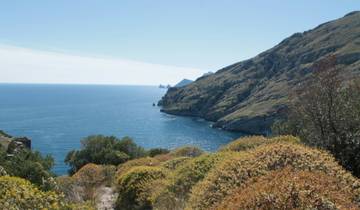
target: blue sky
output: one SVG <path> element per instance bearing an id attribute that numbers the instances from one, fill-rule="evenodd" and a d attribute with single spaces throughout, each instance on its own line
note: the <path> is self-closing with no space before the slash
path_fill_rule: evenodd
<path id="1" fill-rule="evenodd" d="M 27 51 L 31 50 L 35 54 L 42 54 L 50 53 L 54 56 L 80 56 L 89 58 L 128 61 L 136 63 L 161 64 L 164 69 L 169 68 L 169 71 L 180 71 L 176 76 L 170 74 L 159 81 L 155 79 L 148 81 L 144 78 L 138 81 L 134 78 L 126 80 L 131 84 L 153 84 L 168 81 L 172 83 L 181 78 L 181 72 L 186 72 L 184 76 L 195 77 L 204 72 L 212 71 L 241 60 L 252 57 L 278 43 L 283 39 L 294 33 L 310 29 L 324 22 L 339 18 L 351 11 L 360 10 L 360 0 L 311 0 L 292 1 L 278 0 L 266 1 L 254 0 L 250 1 L 230 0 L 215 1 L 185 0 L 180 1 L 170 0 L 122 0 L 61 0 L 55 1 L 41 0 L 9 0 L 0 2 L 0 44 L 4 50 L 3 55 L 10 48 L 11 53 L 16 57 L 14 50 Z M 84 74 L 86 68 L 82 68 L 80 63 L 75 65 L 78 70 L 70 81 L 45 78 L 35 80 L 27 78 L 16 78 L 11 68 L 18 68 L 11 65 L 4 65 L 4 59 L 0 63 L 2 69 L 7 68 L 6 72 L 0 68 L 0 82 L 28 82 L 32 82 L 77 83 L 77 78 Z M 16 71 L 19 77 L 22 71 L 27 71 L 27 67 L 35 66 L 39 68 L 44 66 L 41 62 L 36 64 L 26 62 Z M 96 81 L 96 73 L 92 80 L 79 81 L 79 83 L 126 83 L 126 81 Z M 125 72 L 124 66 L 120 66 L 119 75 Z M 54 68 L 49 68 L 49 78 Z M 150 68 L 149 72 L 158 72 Z M 5 74 L 6 80 L 1 80 Z M 64 75 L 65 78 L 71 75 Z"/>

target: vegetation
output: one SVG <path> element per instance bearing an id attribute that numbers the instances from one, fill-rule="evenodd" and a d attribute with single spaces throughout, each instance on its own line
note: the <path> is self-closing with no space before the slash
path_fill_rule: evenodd
<path id="1" fill-rule="evenodd" d="M 354 178 L 340 167 L 330 155 L 324 152 L 297 144 L 283 143 L 272 143 L 274 144 L 263 145 L 246 152 L 241 152 L 224 161 L 217 167 L 208 174 L 206 178 L 192 189 L 192 194 L 188 206 L 192 209 L 207 209 L 213 207 L 224 199 L 228 195 L 232 194 L 236 188 L 240 189 L 244 187 L 246 182 L 252 179 L 271 173 L 272 171 L 281 169 L 287 167 L 292 167 L 297 170 L 314 171 L 320 171 L 326 173 L 331 176 L 338 177 L 345 183 L 350 186 L 359 181 Z M 360 186 L 354 185 L 357 191 Z"/>
<path id="2" fill-rule="evenodd" d="M 48 190 L 53 189 L 55 185 L 52 172 L 50 171 L 53 166 L 54 162 L 53 158 L 50 155 L 42 156 L 39 152 L 30 150 L 25 148 L 22 150 L 13 154 L 8 154 L 5 150 L 0 148 L 0 165 L 6 173 L 11 176 L 15 176 L 23 178 L 28 180 L 39 187 L 44 190 Z"/>
<path id="3" fill-rule="evenodd" d="M 148 150 L 147 153 L 148 156 L 152 157 L 163 154 L 168 154 L 170 151 L 168 149 L 158 148 L 155 148 Z"/>
<path id="4" fill-rule="evenodd" d="M 71 169 L 68 173 L 73 174 L 85 165 L 89 163 L 111 165 L 117 165 L 125 162 L 131 159 L 140 157 L 145 156 L 146 152 L 143 148 L 136 145 L 130 137 L 126 137 L 119 139 L 113 136 L 107 136 L 97 135 L 95 136 L 90 136 L 86 138 L 81 141 L 82 147 L 80 150 L 74 150 L 68 153 L 65 162 L 70 165 Z"/>
<path id="5" fill-rule="evenodd" d="M 21 178 L 5 176 L 0 176 L 0 205 L 1 209 L 54 209 L 58 209 L 64 205 L 61 200 L 61 196 L 56 193 L 51 191 L 45 192 L 42 191 L 28 181 Z"/>
<path id="6" fill-rule="evenodd" d="M 344 84 L 344 80 L 340 74 L 341 69 L 336 66 L 337 58 L 333 56 L 326 58 L 315 65 L 313 77 L 294 93 L 287 119 L 274 125 L 273 130 L 275 134 L 290 134 L 300 136 L 301 139 L 309 145 L 319 147 L 330 151 L 345 168 L 353 172 L 355 176 L 360 176 L 360 82 L 360 78 L 352 80 Z"/>
<path id="7" fill-rule="evenodd" d="M 291 168 L 285 168 L 285 169 L 274 171 L 256 180 L 248 182 L 245 188 L 236 191 L 223 200 L 215 209 L 225 209 L 229 210 L 242 209 L 257 209 L 261 210 L 276 209 L 341 209 L 354 210 L 359 208 L 355 201 L 356 201 L 358 195 L 349 185 L 345 185 L 342 181 L 335 177 L 326 174 L 322 172 L 298 171 Z"/>
<path id="8" fill-rule="evenodd" d="M 150 190 L 149 185 L 152 181 L 163 178 L 166 176 L 164 171 L 159 167 L 139 166 L 132 169 L 126 173 L 119 177 L 118 184 L 119 185 L 118 190 L 119 196 L 118 194 L 118 199 L 116 203 L 116 209 L 151 209 Z"/>
<path id="9" fill-rule="evenodd" d="M 158 192 L 154 196 L 153 200 L 154 204 L 153 204 L 156 209 L 183 209 L 189 197 L 190 192 L 193 186 L 203 179 L 212 168 L 219 162 L 223 160 L 227 157 L 230 157 L 231 153 L 217 153 L 213 154 L 205 154 L 185 162 L 179 167 L 174 167 L 175 171 L 167 178 L 167 182 L 162 184 L 164 184 L 163 189 Z M 179 160 L 185 160 L 183 158 Z"/>
<path id="10" fill-rule="evenodd" d="M 204 153 L 202 150 L 197 147 L 191 146 L 182 146 L 184 147 L 180 147 L 172 151 L 171 152 L 170 154 L 175 157 L 179 157 L 183 156 L 190 157 L 195 157 L 199 156 Z"/>

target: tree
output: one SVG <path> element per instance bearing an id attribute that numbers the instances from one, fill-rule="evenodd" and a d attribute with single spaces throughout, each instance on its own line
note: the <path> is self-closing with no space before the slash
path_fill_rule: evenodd
<path id="1" fill-rule="evenodd" d="M 74 150 L 69 152 L 66 157 L 65 161 L 71 168 L 69 171 L 70 174 L 73 174 L 85 165 L 89 163 L 100 164 L 106 164 L 117 165 L 125 162 L 128 160 L 144 156 L 146 151 L 141 147 L 135 144 L 131 138 L 127 137 L 122 138 L 124 139 L 119 139 L 113 136 L 108 136 L 96 135 L 94 136 L 90 136 L 82 140 L 81 139 L 82 148 L 79 150 Z"/>
<path id="2" fill-rule="evenodd" d="M 279 134 L 290 134 L 300 136 L 303 141 L 310 145 L 326 149 L 330 151 L 344 167 L 353 172 L 355 176 L 360 176 L 360 78 L 347 81 L 341 75 L 342 70 L 336 64 L 336 57 L 332 56 L 324 59 L 314 65 L 312 77 L 295 91 L 291 99 L 287 119 L 283 122 L 274 124 L 273 129 L 274 133 Z"/>

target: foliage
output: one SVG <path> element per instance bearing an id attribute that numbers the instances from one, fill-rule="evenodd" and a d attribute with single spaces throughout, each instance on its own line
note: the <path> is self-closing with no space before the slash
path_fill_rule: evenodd
<path id="1" fill-rule="evenodd" d="M 113 136 L 107 136 L 98 135 L 94 136 L 90 136 L 86 138 L 81 141 L 82 146 L 82 150 L 74 150 L 68 153 L 66 159 L 65 157 L 65 162 L 70 165 L 71 168 L 69 172 L 72 174 L 79 170 L 80 168 L 88 163 L 101 164 L 108 164 L 117 165 L 125 162 L 130 159 L 141 157 L 145 155 L 145 150 L 141 147 L 137 146 L 129 137 L 125 137 L 122 139 L 118 139 Z"/>
<path id="2" fill-rule="evenodd" d="M 143 158 L 136 159 L 128 161 L 127 162 L 120 165 L 119 165 L 117 170 L 116 175 L 118 178 L 120 177 L 134 167 L 139 166 L 156 166 L 160 164 L 160 160 L 159 162 L 156 158 L 147 157 L 143 157 Z"/>
<path id="3" fill-rule="evenodd" d="M 15 176 L 23 178 L 28 180 L 40 187 L 44 190 L 49 190 L 54 187 L 54 183 L 52 183 L 52 179 L 53 175 L 51 171 L 50 171 L 53 166 L 54 162 L 53 158 L 49 155 L 43 156 L 37 151 L 27 150 L 29 149 L 23 149 L 16 153 L 9 155 L 4 150 L 0 150 L 0 164 L 10 176 Z"/>
<path id="4" fill-rule="evenodd" d="M 2 130 L 0 130 L 0 136 L 3 136 L 8 138 L 12 138 L 12 136 L 6 133 Z"/>
<path id="5" fill-rule="evenodd" d="M 138 166 L 133 168 L 121 176 L 119 178 L 118 187 L 118 191 L 119 195 L 116 204 L 116 209 L 151 209 L 150 190 L 148 187 L 152 181 L 166 177 L 164 170 L 159 167 L 142 166 Z"/>
<path id="6" fill-rule="evenodd" d="M 84 200 L 90 200 L 94 199 L 96 186 L 97 187 L 99 186 L 105 181 L 105 177 L 103 171 L 103 167 L 95 164 L 89 163 L 81 168 L 79 171 L 74 174 L 72 178 L 76 181 L 78 185 L 84 187 Z"/>
<path id="7" fill-rule="evenodd" d="M 8 175 L 5 169 L 1 166 L 0 167 L 0 176 L 4 176 Z"/>
<path id="8" fill-rule="evenodd" d="M 61 196 L 56 193 L 51 191 L 45 192 L 41 191 L 33 185 L 28 181 L 21 178 L 5 176 L 0 176 L 0 208 L 3 209 L 13 210 L 20 209 L 58 209 L 64 205 L 61 200 Z"/>
<path id="9" fill-rule="evenodd" d="M 218 166 L 207 175 L 205 179 L 192 188 L 192 194 L 187 207 L 194 209 L 207 209 L 222 201 L 226 196 L 231 194 L 235 188 L 243 187 L 246 182 L 253 178 L 268 174 L 273 171 L 287 167 L 292 167 L 299 170 L 317 171 L 321 171 L 331 176 L 338 177 L 343 182 L 353 186 L 358 191 L 360 187 L 359 181 L 353 177 L 339 166 L 332 157 L 325 152 L 303 146 L 299 144 L 283 143 L 272 143 L 274 144 L 263 145 L 248 151 L 235 154 L 226 160 L 221 162 Z"/>
<path id="10" fill-rule="evenodd" d="M 190 191 L 195 184 L 202 180 L 211 169 L 219 162 L 223 160 L 227 157 L 231 157 L 231 153 L 216 153 L 212 154 L 205 154 L 187 161 L 176 169 L 169 177 L 165 187 L 153 197 L 154 203 L 154 207 L 157 209 L 183 209 L 185 204 L 188 199 Z"/>
<path id="11" fill-rule="evenodd" d="M 275 210 L 286 209 L 343 209 L 352 210 L 359 209 L 360 207 L 359 203 L 355 201 L 357 196 L 359 196 L 359 192 L 354 192 L 351 185 L 343 183 L 342 181 L 335 177 L 327 175 L 322 172 L 296 171 L 290 168 L 285 168 L 285 169 L 274 171 L 258 179 L 252 180 L 243 188 L 237 190 L 232 194 L 226 197 L 216 209 L 255 209 L 264 210 L 271 209 Z"/>
<path id="12" fill-rule="evenodd" d="M 230 143 L 221 148 L 219 151 L 234 151 L 238 152 L 241 151 L 245 151 L 249 149 L 252 149 L 258 146 L 265 144 L 267 144 L 279 142 L 283 142 L 300 143 L 300 141 L 298 138 L 291 136 L 280 136 L 272 138 L 266 138 L 262 136 L 250 136 L 246 137 L 242 137 L 237 140 L 233 141 Z"/>
<path id="13" fill-rule="evenodd" d="M 287 134 L 298 135 L 307 144 L 329 150 L 344 167 L 353 172 L 355 176 L 360 176 L 360 82 L 360 78 L 354 80 L 348 83 L 344 83 L 340 73 L 342 70 L 335 65 L 337 61 L 335 57 L 328 57 L 315 65 L 313 75 L 311 79 L 295 92 L 291 102 L 287 119 L 274 125 L 273 130 L 275 134 Z"/>
<path id="14" fill-rule="evenodd" d="M 199 156 L 204 153 L 203 150 L 199 149 L 198 147 L 190 146 L 185 146 L 177 148 L 169 153 L 175 157 L 185 156 L 190 157 L 195 157 Z"/>
<path id="15" fill-rule="evenodd" d="M 174 158 L 167 161 L 162 164 L 163 167 L 168 169 L 170 170 L 174 170 L 186 163 L 188 161 L 192 159 L 189 157 L 176 157 L 178 158 Z"/>
<path id="16" fill-rule="evenodd" d="M 155 148 L 148 150 L 147 153 L 148 156 L 152 157 L 163 154 L 166 154 L 170 152 L 168 149 L 160 148 Z"/>

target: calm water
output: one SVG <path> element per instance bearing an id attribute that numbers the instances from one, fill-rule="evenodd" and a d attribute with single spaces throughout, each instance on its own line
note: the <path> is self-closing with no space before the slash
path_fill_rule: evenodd
<path id="1" fill-rule="evenodd" d="M 0 84 L 0 129 L 4 130 L 13 136 L 26 136 L 32 139 L 33 148 L 47 154 L 52 154 L 56 162 L 53 172 L 64 175 L 67 171 L 67 167 L 63 161 L 68 151 L 79 148 L 81 139 L 89 135 L 95 134 L 114 135 L 119 137 L 130 136 L 140 145 L 146 148 L 160 147 L 167 148 L 174 148 L 181 145 L 196 145 L 211 151 L 239 136 L 239 133 L 232 133 L 210 128 L 210 123 L 196 118 L 181 117 L 168 115 L 160 112 L 158 107 L 153 107 L 152 103 L 156 102 L 165 94 L 165 90 L 154 87 L 130 86 L 106 86 L 84 85 L 16 85 Z"/>

